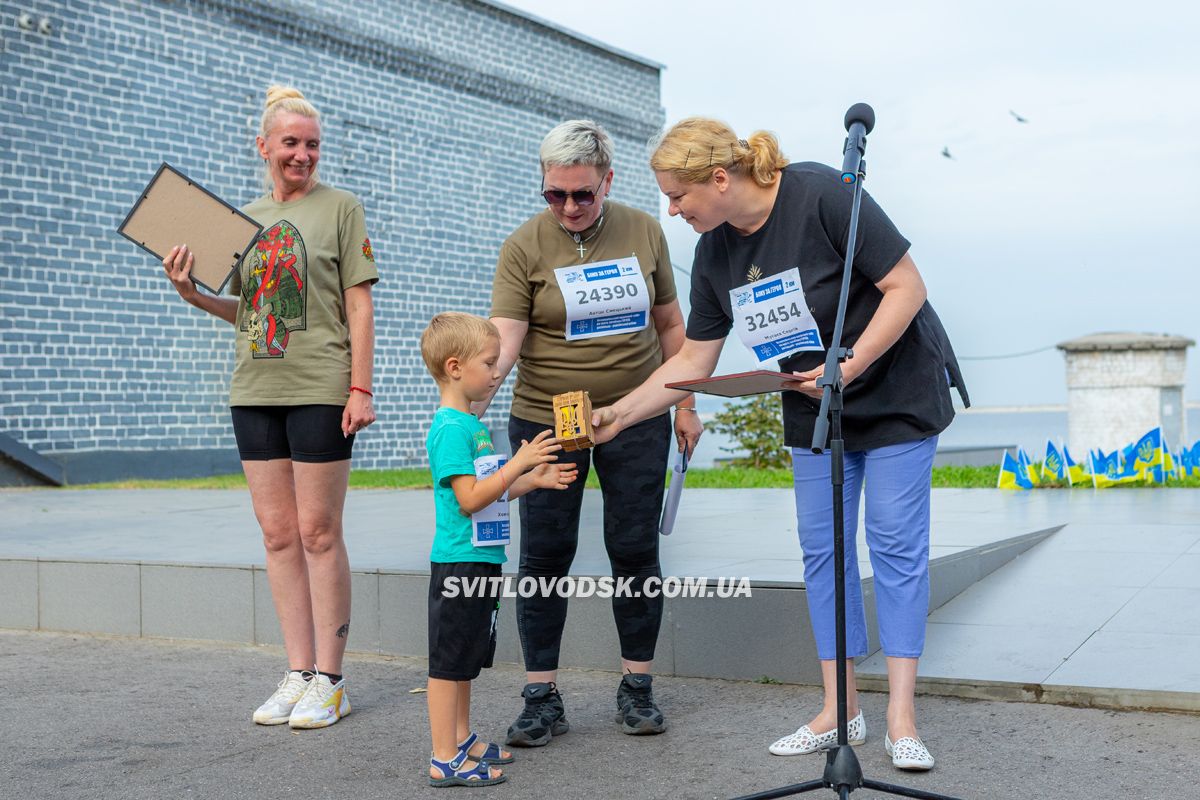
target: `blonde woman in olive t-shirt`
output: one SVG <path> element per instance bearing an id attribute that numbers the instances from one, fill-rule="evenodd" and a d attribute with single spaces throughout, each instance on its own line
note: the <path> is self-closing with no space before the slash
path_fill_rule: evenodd
<path id="1" fill-rule="evenodd" d="M 289 723 L 294 729 L 331 726 L 351 710 L 341 667 L 350 621 L 350 570 L 343 538 L 342 519 L 354 434 L 373 422 L 372 385 L 374 333 L 371 285 L 378 279 L 361 205 L 352 195 L 317 182 L 321 129 L 318 112 L 296 89 L 270 87 L 256 145 L 266 166 L 271 191 L 242 209 L 264 227 L 230 284 L 236 300 L 199 293 L 189 277 L 194 258 L 185 245 L 174 248 L 163 263 L 169 278 L 184 300 L 234 325 L 237 345 L 230 403 L 236 439 L 256 515 L 263 532 L 268 577 L 289 663 L 275 692 L 253 713 L 254 722 L 266 725 Z"/>
<path id="2" fill-rule="evenodd" d="M 607 199 L 613 182 L 611 138 L 594 122 L 575 120 L 556 126 L 541 145 L 542 191 L 549 207 L 526 222 L 503 243 L 494 280 L 491 319 L 502 335 L 499 369 L 503 377 L 519 362 L 509 427 L 513 448 L 553 423 L 552 396 L 566 391 L 588 390 L 593 403 L 603 406 L 624 396 L 680 348 L 685 333 L 665 238 L 655 218 Z M 580 480 L 563 492 L 529 494 L 519 502 L 522 531 L 519 576 L 566 577 L 575 553 L 584 483 L 593 462 L 600 478 L 604 500 L 604 539 L 615 578 L 627 578 L 637 594 L 647 577 L 660 576 L 657 525 L 672 434 L 670 416 L 664 414 L 631 428 L 603 447 L 560 454 L 560 462 L 578 464 Z M 542 746 L 569 727 L 557 685 L 559 649 L 568 602 L 551 591 L 550 596 L 518 597 L 516 609 L 527 674 L 524 708 L 510 729 L 506 743 L 517 746 Z M 667 725 L 650 692 L 652 663 L 662 614 L 662 598 L 622 597 L 613 597 L 623 676 L 617 690 L 618 720 L 627 734 L 660 734 Z M 673 430 L 679 448 L 693 448 L 702 431 L 691 398 L 680 403 Z M 583 268 L 592 265 L 595 276 L 604 268 L 621 271 L 621 279 L 583 285 Z M 611 310 L 598 323 L 592 311 L 599 302 Z"/>

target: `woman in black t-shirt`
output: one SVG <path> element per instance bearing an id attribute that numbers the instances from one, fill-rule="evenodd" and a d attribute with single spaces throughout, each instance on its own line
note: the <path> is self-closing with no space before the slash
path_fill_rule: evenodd
<path id="1" fill-rule="evenodd" d="M 836 679 L 830 458 L 809 452 L 821 391 L 815 383 L 823 371 L 825 344 L 831 340 L 845 254 L 852 193 L 833 169 L 814 163 L 789 165 L 772 134 L 760 132 L 742 141 L 722 122 L 695 117 L 676 124 L 660 140 L 650 161 L 673 216 L 679 215 L 701 234 L 693 264 L 690 314 L 685 345 L 638 389 L 596 415 L 598 442 L 675 402 L 683 393 L 662 388 L 665 383 L 710 376 L 731 329 L 761 362 L 779 361 L 779 369 L 798 375 L 783 397 L 785 442 L 793 452 L 798 529 L 804 554 L 806 592 L 825 685 L 825 707 L 809 722 L 770 746 L 777 756 L 808 753 L 836 746 Z M 897 768 L 930 769 L 934 759 L 917 734 L 914 689 L 927 612 L 930 477 L 937 436 L 954 417 L 949 387 L 955 385 L 967 400 L 953 352 L 908 250 L 910 245 L 871 198 L 864 194 L 843 341 L 854 353 L 843 365 L 844 402 L 847 629 L 849 738 L 853 745 L 865 741 L 866 732 L 853 681 L 853 658 L 867 654 L 867 634 L 855 545 L 859 503 L 865 487 L 867 541 L 870 548 L 881 644 L 887 659 L 890 692 L 885 747 Z"/>

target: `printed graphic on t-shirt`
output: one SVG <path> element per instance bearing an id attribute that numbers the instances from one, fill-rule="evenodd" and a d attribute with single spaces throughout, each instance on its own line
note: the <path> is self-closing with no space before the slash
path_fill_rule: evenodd
<path id="1" fill-rule="evenodd" d="M 488 453 L 492 452 L 494 448 L 489 433 L 485 428 L 474 432 L 474 447 L 476 456 L 482 453 Z"/>
<path id="2" fill-rule="evenodd" d="M 254 247 L 246 257 L 242 287 L 242 300 L 245 304 L 241 330 L 246 332 L 253 358 L 282 358 L 285 354 L 291 332 L 306 329 L 307 258 L 303 241 L 298 230 L 285 219 L 263 231 Z"/>
<path id="3" fill-rule="evenodd" d="M 373 264 L 375 261 L 372 247 L 369 238 L 364 238 L 362 245 L 362 253 L 365 258 Z"/>

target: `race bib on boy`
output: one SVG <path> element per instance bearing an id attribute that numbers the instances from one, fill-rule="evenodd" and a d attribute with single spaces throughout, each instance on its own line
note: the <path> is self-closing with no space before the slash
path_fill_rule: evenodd
<path id="1" fill-rule="evenodd" d="M 646 282 L 636 256 L 619 260 L 556 268 L 554 272 L 566 305 L 566 340 L 571 341 L 639 331 L 648 326 L 650 301 Z"/>
<path id="2" fill-rule="evenodd" d="M 510 529 L 508 495 L 507 489 L 495 502 L 471 515 L 472 523 L 472 544 L 477 547 L 490 546 L 504 546 L 510 543 Z M 501 454 L 478 457 L 474 461 L 476 480 L 481 481 L 491 476 L 507 463 L 508 456 Z"/>
<path id="3" fill-rule="evenodd" d="M 801 351 L 824 351 L 817 325 L 808 307 L 796 267 L 785 272 L 730 290 L 731 306 L 735 328 L 740 339 L 760 363 L 773 361 Z"/>

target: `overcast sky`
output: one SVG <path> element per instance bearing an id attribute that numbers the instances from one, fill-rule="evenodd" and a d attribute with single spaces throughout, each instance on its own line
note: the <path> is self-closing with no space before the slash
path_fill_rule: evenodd
<path id="1" fill-rule="evenodd" d="M 879 2 L 850 3 L 749 0 L 504 0 L 507 4 L 664 65 L 662 97 L 668 123 L 693 114 L 721 117 L 743 136 L 761 127 L 777 133 L 788 158 L 840 164 L 844 113 L 855 101 L 869 102 L 878 118 L 867 148 L 868 188 L 913 244 L 912 252 L 960 356 L 988 356 L 1031 351 L 1088 333 L 1121 330 L 1177 334 L 1200 340 L 1200 199 L 1200 5 L 1192 2 Z M 1066 402 L 1063 355 L 1053 349 L 1021 358 L 962 362 L 974 403 L 989 406 Z M 664 217 L 664 225 L 675 262 L 689 269 L 696 235 L 680 219 Z M 753 362 L 731 335 L 720 370 L 752 368 Z M 1200 350 L 1190 348 L 1186 398 L 1200 401 Z"/>

